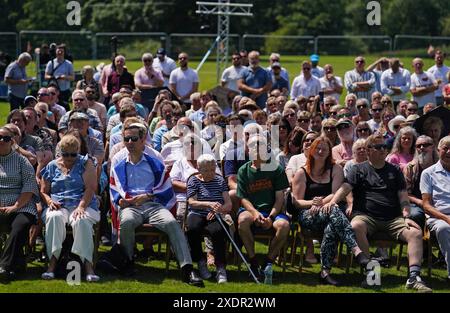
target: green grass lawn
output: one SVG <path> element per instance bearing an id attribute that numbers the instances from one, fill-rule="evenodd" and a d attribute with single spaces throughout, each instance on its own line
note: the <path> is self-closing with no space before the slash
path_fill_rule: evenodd
<path id="1" fill-rule="evenodd" d="M 100 283 L 86 283 L 83 279 L 79 286 L 70 286 L 62 279 L 56 279 L 52 281 L 42 281 L 39 276 L 45 271 L 45 265 L 37 261 L 28 264 L 28 271 L 17 280 L 5 285 L 0 284 L 0 293 L 8 292 L 43 293 L 101 293 L 105 292 L 112 293 L 147 293 L 151 292 L 178 293 L 182 292 L 189 293 L 230 293 L 234 292 L 247 293 L 372 293 L 410 293 L 414 291 L 404 289 L 407 273 L 406 258 L 404 253 L 401 267 L 398 272 L 395 266 L 395 256 L 392 260 L 390 268 L 381 268 L 381 289 L 365 289 L 360 287 L 363 277 L 356 266 L 351 269 L 349 274 L 345 274 L 345 268 L 333 268 L 333 274 L 343 285 L 339 287 L 320 285 L 318 281 L 319 265 L 304 267 L 301 276 L 298 272 L 298 262 L 299 258 L 297 254 L 295 268 L 288 263 L 287 273 L 283 274 L 281 267 L 275 266 L 273 285 L 256 284 L 249 278 L 248 273 L 243 264 L 239 273 L 236 265 L 229 265 L 227 269 L 229 283 L 218 285 L 213 278 L 205 283 L 205 288 L 192 287 L 181 282 L 180 275 L 176 262 L 172 260 L 168 275 L 165 271 L 165 262 L 161 259 L 154 259 L 150 261 L 140 260 L 136 266 L 138 274 L 131 278 L 125 278 L 113 275 L 102 275 Z M 426 277 L 423 268 L 423 279 L 437 292 L 450 293 L 450 288 L 445 281 L 446 270 L 434 268 L 432 274 L 432 278 Z M 262 254 L 267 248 L 265 244 L 257 243 L 257 251 Z M 106 247 L 101 247 L 100 254 L 106 251 Z M 319 253 L 318 246 L 315 253 Z M 342 263 L 345 264 L 345 255 Z M 394 256 L 398 253 L 396 248 Z"/>

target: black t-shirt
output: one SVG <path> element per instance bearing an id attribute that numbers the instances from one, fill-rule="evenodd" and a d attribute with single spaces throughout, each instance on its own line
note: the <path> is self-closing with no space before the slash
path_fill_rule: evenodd
<path id="1" fill-rule="evenodd" d="M 367 161 L 362 163 L 352 166 L 346 178 L 346 182 L 353 186 L 353 210 L 366 214 L 374 218 L 387 221 L 403 215 L 400 206 L 398 194 L 399 190 L 406 190 L 406 183 L 402 172 L 397 166 L 386 162 L 384 167 L 380 169 L 376 169 Z"/>

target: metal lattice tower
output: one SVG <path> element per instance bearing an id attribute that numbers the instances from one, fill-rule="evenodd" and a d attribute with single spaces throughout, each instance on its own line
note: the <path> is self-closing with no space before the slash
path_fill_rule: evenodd
<path id="1" fill-rule="evenodd" d="M 254 15 L 250 11 L 254 4 L 230 3 L 230 0 L 218 0 L 218 2 L 195 2 L 198 6 L 197 14 L 214 15 L 218 15 L 217 39 L 217 56 L 216 60 L 217 72 L 217 83 L 219 82 L 220 76 L 223 70 L 227 67 L 229 54 L 229 40 L 230 20 L 230 16 L 250 16 Z"/>

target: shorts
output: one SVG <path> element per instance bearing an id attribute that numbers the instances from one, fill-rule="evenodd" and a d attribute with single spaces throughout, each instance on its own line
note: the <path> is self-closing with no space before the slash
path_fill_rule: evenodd
<path id="1" fill-rule="evenodd" d="M 405 217 L 399 217 L 386 221 L 380 220 L 361 213 L 355 213 L 353 216 L 352 221 L 359 221 L 364 222 L 367 226 L 367 230 L 369 238 L 376 233 L 384 233 L 396 240 L 399 240 L 399 237 L 404 230 L 411 228 L 406 222 Z"/>
<path id="2" fill-rule="evenodd" d="M 282 213 L 280 213 L 275 217 L 275 221 L 280 220 L 278 219 L 283 219 L 289 222 L 290 222 L 290 218 L 286 215 Z M 239 216 L 242 212 L 246 211 L 246 209 L 242 207 L 240 207 L 238 211 L 237 216 Z M 266 218 L 268 217 L 270 213 L 266 212 L 258 212 Z"/>

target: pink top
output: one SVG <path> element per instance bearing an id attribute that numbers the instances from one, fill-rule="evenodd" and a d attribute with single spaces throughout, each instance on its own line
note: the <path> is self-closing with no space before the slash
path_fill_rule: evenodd
<path id="1" fill-rule="evenodd" d="M 411 161 L 412 161 L 414 156 L 409 154 L 405 154 L 395 153 L 396 154 L 391 154 L 386 157 L 386 161 L 392 164 L 397 165 L 399 166 L 401 170 Z"/>
<path id="2" fill-rule="evenodd" d="M 147 70 L 143 67 L 139 69 L 135 72 L 134 80 L 135 78 L 135 84 L 156 86 L 156 82 L 155 78 L 157 78 L 161 81 L 164 81 L 163 75 L 162 75 L 161 71 L 157 70 L 158 69 L 153 68 L 153 71 L 149 73 L 145 71 Z"/>
<path id="3" fill-rule="evenodd" d="M 342 143 L 332 148 L 332 155 L 333 159 L 337 162 L 338 161 L 344 160 L 348 161 L 352 159 L 352 147 L 350 146 L 348 151 Z"/>

